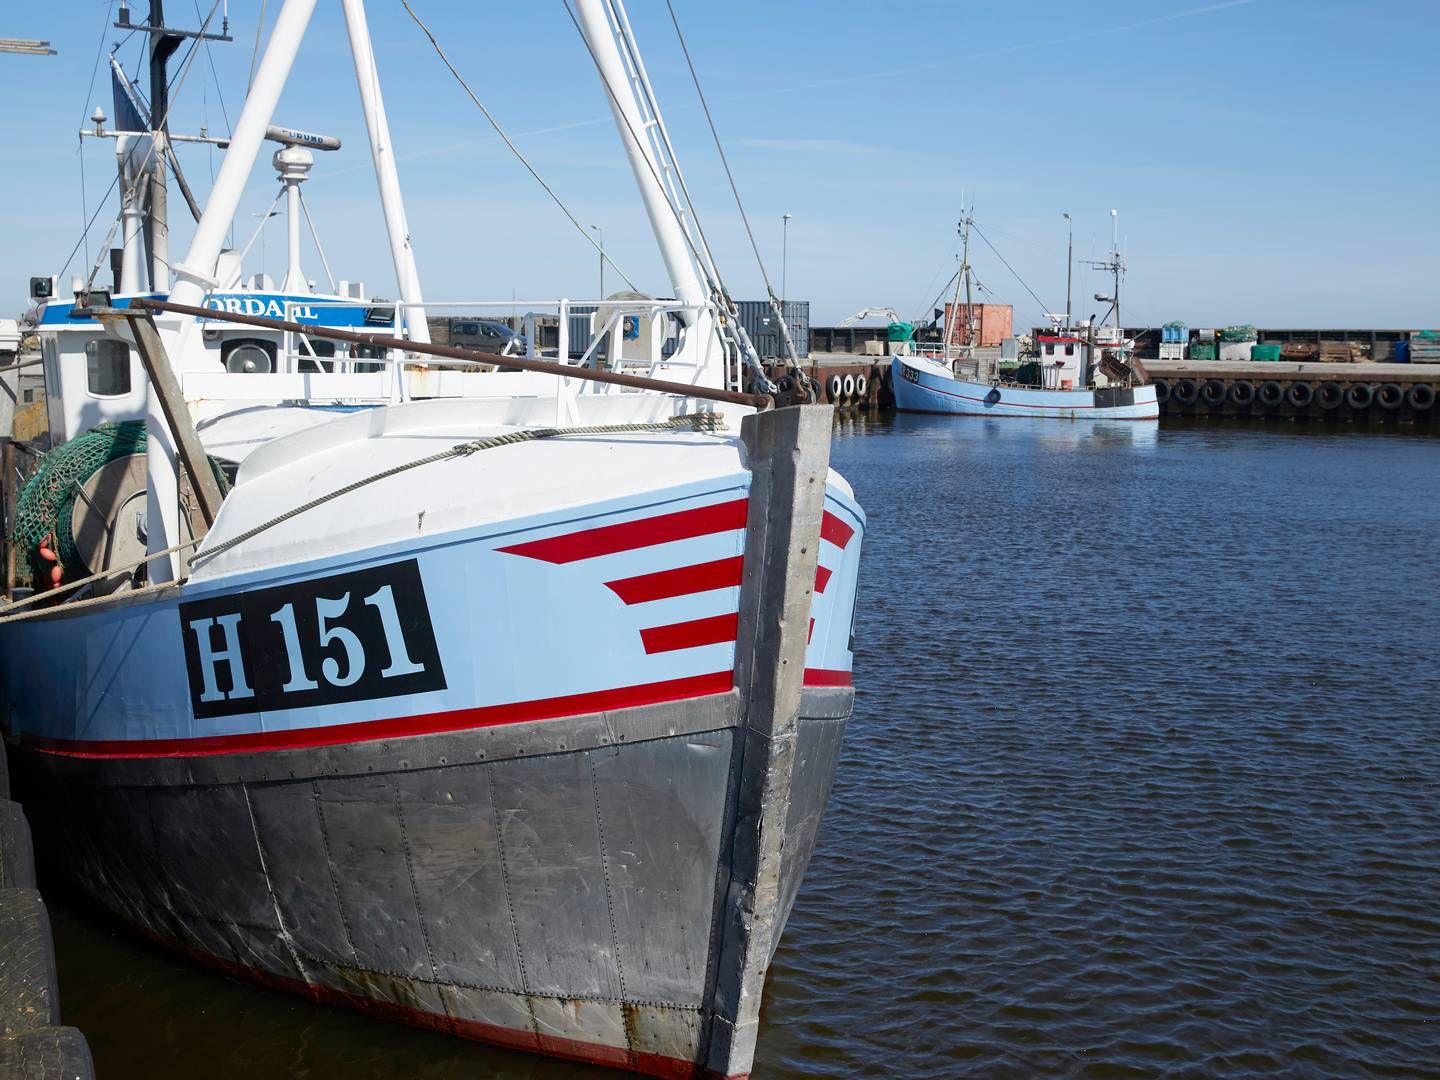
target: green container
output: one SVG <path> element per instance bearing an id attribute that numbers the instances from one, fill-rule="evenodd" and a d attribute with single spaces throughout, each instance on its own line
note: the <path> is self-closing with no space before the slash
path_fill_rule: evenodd
<path id="1" fill-rule="evenodd" d="M 1216 359 L 1216 347 L 1214 343 L 1203 342 L 1192 344 L 1189 349 L 1189 356 L 1191 360 L 1204 361 L 1212 361 Z"/>
<path id="2" fill-rule="evenodd" d="M 1281 346 L 1277 344 L 1256 344 L 1251 346 L 1251 361 L 1278 361 L 1281 356 Z"/>

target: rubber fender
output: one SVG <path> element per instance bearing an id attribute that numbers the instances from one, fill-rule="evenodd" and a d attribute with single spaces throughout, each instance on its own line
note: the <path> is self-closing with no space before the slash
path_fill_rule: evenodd
<path id="1" fill-rule="evenodd" d="M 847 373 L 843 378 L 842 384 L 844 397 L 848 400 L 854 397 L 856 389 L 854 375 Z"/>
<path id="2" fill-rule="evenodd" d="M 1214 406 L 1223 403 L 1227 395 L 1227 388 L 1221 380 L 1212 378 L 1205 381 L 1201 389 L 1201 395 L 1206 404 Z"/>
<path id="3" fill-rule="evenodd" d="M 1286 400 L 1293 406 L 1299 408 L 1308 406 L 1315 397 L 1315 390 L 1308 382 L 1292 382 L 1286 390 Z"/>
<path id="4" fill-rule="evenodd" d="M 37 888 L 31 834 L 26 816 L 20 804 L 9 800 L 0 801 L 0 888 L 32 889 Z"/>
<path id="5" fill-rule="evenodd" d="M 1347 390 L 1345 396 L 1346 403 L 1353 409 L 1363 409 L 1368 408 L 1375 398 L 1375 389 L 1370 384 L 1362 383 L 1351 384 Z"/>
<path id="6" fill-rule="evenodd" d="M 1199 387 L 1195 380 L 1188 378 L 1183 378 L 1175 384 L 1172 394 L 1174 399 L 1180 404 L 1189 405 L 1195 403 L 1199 395 Z"/>
<path id="7" fill-rule="evenodd" d="M 831 375 L 827 383 L 827 394 L 828 400 L 832 403 L 839 401 L 841 397 L 843 385 L 840 375 Z"/>
<path id="8" fill-rule="evenodd" d="M 49 918 L 39 892 L 32 888 L 0 889 L 0 1034 L 9 1036 L 55 1025 L 59 1019 L 59 993 Z"/>
<path id="9" fill-rule="evenodd" d="M 1257 396 L 1261 404 L 1269 408 L 1277 407 L 1284 400 L 1285 394 L 1282 384 L 1274 380 L 1268 380 L 1262 383 L 1257 392 Z"/>
<path id="10" fill-rule="evenodd" d="M 1338 407 L 1344 402 L 1345 396 L 1344 388 L 1337 382 L 1328 381 L 1321 384 L 1316 393 L 1316 399 L 1321 408 L 1327 410 L 1332 410 Z"/>
<path id="11" fill-rule="evenodd" d="M 855 391 L 856 397 L 861 399 L 865 398 L 868 387 L 867 377 L 863 374 L 855 376 Z"/>
<path id="12" fill-rule="evenodd" d="M 1168 401 L 1171 395 L 1171 389 L 1168 380 L 1162 379 L 1156 379 L 1152 384 L 1155 390 L 1157 403 L 1162 404 Z"/>
<path id="13" fill-rule="evenodd" d="M 1237 380 L 1231 384 L 1228 395 L 1231 402 L 1237 405 L 1249 405 L 1254 399 L 1256 395 L 1254 384 L 1248 380 Z"/>
<path id="14" fill-rule="evenodd" d="M 0 1038 L 0 1076 L 10 1080 L 94 1080 L 95 1072 L 92 1056 L 83 1034 L 74 1027 L 50 1026 L 29 1031 L 9 1038 Z"/>
<path id="15" fill-rule="evenodd" d="M 985 396 L 984 400 L 986 404 L 994 405 L 1001 400 L 1001 390 L 997 387 L 992 387 Z"/>
<path id="16" fill-rule="evenodd" d="M 1403 388 L 1397 384 L 1389 383 L 1380 386 L 1375 393 L 1375 401 L 1383 409 L 1390 411 L 1396 411 L 1403 404 L 1406 396 Z"/>
<path id="17" fill-rule="evenodd" d="M 1435 403 L 1436 393 L 1432 386 L 1422 383 L 1416 383 L 1411 385 L 1406 394 L 1406 401 L 1412 410 L 1419 412 L 1429 411 Z"/>

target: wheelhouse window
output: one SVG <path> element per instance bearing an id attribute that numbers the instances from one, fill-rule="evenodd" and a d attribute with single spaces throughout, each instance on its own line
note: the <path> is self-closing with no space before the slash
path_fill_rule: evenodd
<path id="1" fill-rule="evenodd" d="M 1065 356 L 1073 356 L 1075 352 L 1075 348 L 1073 343 L 1071 344 L 1066 344 L 1065 349 Z"/>
<path id="2" fill-rule="evenodd" d="M 88 342 L 85 347 L 87 363 L 87 391 L 93 397 L 115 397 L 128 395 L 131 391 L 130 347 L 124 342 L 108 339 L 96 339 Z"/>

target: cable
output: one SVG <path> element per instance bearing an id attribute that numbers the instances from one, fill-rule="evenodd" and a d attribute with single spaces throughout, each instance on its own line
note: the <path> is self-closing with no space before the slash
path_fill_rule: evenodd
<path id="1" fill-rule="evenodd" d="M 971 227 L 1015 278 L 1021 284 L 1040 307 L 1042 313 L 1053 309 L 1046 306 L 1018 273 L 1005 259 L 974 223 L 972 218 Z"/>
<path id="2" fill-rule="evenodd" d="M 264 23 L 267 0 L 261 0 L 259 12 L 257 19 L 255 37 L 247 80 L 247 97 L 252 86 L 257 63 L 262 31 Z"/>
<path id="3" fill-rule="evenodd" d="M 481 112 L 514 155 L 561 210 L 580 234 L 627 284 L 632 291 L 639 292 L 638 287 L 611 258 L 607 252 L 591 237 L 586 229 L 530 163 L 474 92 L 452 63 L 434 35 L 413 9 L 408 0 L 400 0 L 405 9 L 422 32 L 429 40 L 436 53 L 462 88 Z"/>

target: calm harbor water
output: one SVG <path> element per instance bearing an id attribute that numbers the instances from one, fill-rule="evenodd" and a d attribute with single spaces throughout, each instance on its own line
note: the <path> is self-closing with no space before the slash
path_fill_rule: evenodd
<path id="1" fill-rule="evenodd" d="M 1440 1076 L 1440 665 L 1440 439 L 1285 427 L 1100 425 L 904 417 L 839 423 L 833 457 L 870 514 L 857 628 L 857 709 L 811 870 L 771 973 L 755 1077 Z M 370 1021 L 231 982 L 141 945 L 53 899 L 64 1017 L 87 1032 L 101 1077 L 492 1077 L 548 1079 L 613 1076 Z"/>

